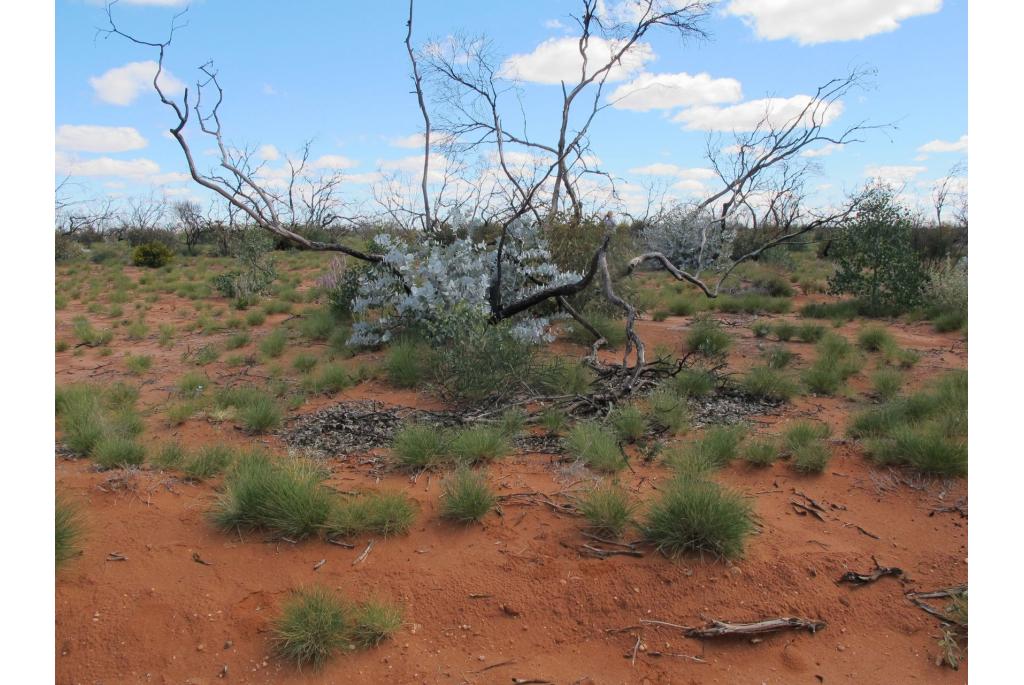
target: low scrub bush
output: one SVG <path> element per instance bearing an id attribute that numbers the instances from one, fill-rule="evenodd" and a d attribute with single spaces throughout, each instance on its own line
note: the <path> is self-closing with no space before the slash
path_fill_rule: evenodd
<path id="1" fill-rule="evenodd" d="M 470 465 L 494 460 L 506 456 L 511 450 L 511 445 L 506 435 L 500 427 L 488 426 L 475 426 L 458 430 L 450 441 L 450 451 L 460 463 Z"/>
<path id="2" fill-rule="evenodd" d="M 263 337 L 259 344 L 259 349 L 261 353 L 270 358 L 277 358 L 282 354 L 287 343 L 287 331 L 282 328 L 278 328 Z"/>
<path id="3" fill-rule="evenodd" d="M 535 384 L 546 393 L 552 395 L 569 395 L 584 394 L 588 391 L 594 375 L 591 370 L 579 361 L 560 357 L 556 357 L 538 366 L 535 375 Z"/>
<path id="4" fill-rule="evenodd" d="M 775 324 L 772 328 L 772 332 L 775 334 L 779 341 L 786 342 L 792 339 L 797 334 L 797 326 L 792 323 L 783 321 Z"/>
<path id="5" fill-rule="evenodd" d="M 421 385 L 427 374 L 427 363 L 430 351 L 424 344 L 415 342 L 411 340 L 401 340 L 390 346 L 384 365 L 389 383 L 397 388 L 413 388 Z"/>
<path id="6" fill-rule="evenodd" d="M 873 352 L 881 351 L 895 344 L 895 341 L 889 332 L 879 326 L 867 326 L 860 330 L 857 338 L 859 346 L 866 351 Z"/>
<path id="7" fill-rule="evenodd" d="M 597 535 L 618 539 L 631 522 L 636 506 L 632 502 L 628 492 L 618 485 L 611 483 L 603 483 L 588 490 L 579 499 L 578 508 L 586 520 L 590 529 Z"/>
<path id="8" fill-rule="evenodd" d="M 434 359 L 435 379 L 440 387 L 457 402 L 476 403 L 495 396 L 500 396 L 519 386 L 522 379 L 529 378 L 533 357 L 533 347 L 515 336 L 510 327 L 503 325 L 491 325 L 478 316 L 461 316 L 455 313 L 438 328 Z"/>
<path id="9" fill-rule="evenodd" d="M 366 534 L 389 536 L 406 534 L 415 520 L 416 508 L 414 502 L 402 493 L 382 491 L 361 494 L 337 504 L 331 511 L 326 523 L 325 529 L 328 536 L 345 538 Z"/>
<path id="10" fill-rule="evenodd" d="M 222 530 L 262 530 L 297 539 L 317 534 L 327 520 L 332 508 L 332 493 L 321 483 L 326 474 L 314 463 L 300 459 L 274 460 L 262 452 L 250 452 L 241 456 L 227 474 L 224 493 L 219 500 L 213 513 L 213 520 Z"/>
<path id="11" fill-rule="evenodd" d="M 442 518 L 461 523 L 471 523 L 479 521 L 494 507 L 497 501 L 489 487 L 484 474 L 472 471 L 467 468 L 459 468 L 442 482 L 441 488 L 440 511 Z"/>
<path id="12" fill-rule="evenodd" d="M 750 325 L 751 330 L 755 338 L 765 338 L 771 331 L 771 326 L 767 321 L 759 320 Z"/>
<path id="13" fill-rule="evenodd" d="M 880 400 L 887 401 L 895 397 L 899 392 L 902 386 L 903 380 L 903 375 L 898 371 L 891 369 L 881 369 L 873 374 L 872 379 L 873 392 Z"/>
<path id="14" fill-rule="evenodd" d="M 787 402 L 796 392 L 796 385 L 779 371 L 773 368 L 766 366 L 752 368 L 744 376 L 740 384 L 741 389 L 749 396 L 774 402 Z"/>
<path id="15" fill-rule="evenodd" d="M 609 473 L 618 471 L 626 466 L 626 461 L 621 452 L 614 433 L 597 423 L 590 421 L 581 421 L 572 427 L 565 439 L 565 446 L 570 454 L 590 467 L 596 470 Z"/>
<path id="16" fill-rule="evenodd" d="M 132 264 L 135 266 L 151 268 L 159 268 L 168 264 L 172 259 L 174 255 L 171 249 L 164 244 L 159 242 L 148 242 L 137 246 L 132 253 Z"/>
<path id="17" fill-rule="evenodd" d="M 438 465 L 447 459 L 447 438 L 437 426 L 422 424 L 413 424 L 403 428 L 395 435 L 392 445 L 392 455 L 399 466 L 409 469 L 421 469 L 428 468 Z"/>
<path id="18" fill-rule="evenodd" d="M 669 483 L 650 507 L 642 524 L 643 535 L 663 553 L 673 558 L 689 551 L 724 558 L 734 558 L 742 555 L 746 539 L 753 529 L 751 507 L 742 496 L 711 482 L 698 479 L 677 478 Z"/>
<path id="19" fill-rule="evenodd" d="M 825 335 L 825 327 L 814 324 L 800 324 L 796 330 L 796 337 L 802 342 L 810 343 L 817 342 Z"/>
<path id="20" fill-rule="evenodd" d="M 583 313 L 583 317 L 598 331 L 605 340 L 608 348 L 613 349 L 621 347 L 626 342 L 625 321 L 620 318 L 614 318 L 599 310 L 589 309 Z M 575 321 L 569 326 L 568 339 L 580 345 L 591 346 L 595 341 L 592 333 Z"/>
<path id="21" fill-rule="evenodd" d="M 694 321 L 686 335 L 685 342 L 687 349 L 707 357 L 719 357 L 725 355 L 731 344 L 731 338 L 714 319 L 702 316 Z"/>

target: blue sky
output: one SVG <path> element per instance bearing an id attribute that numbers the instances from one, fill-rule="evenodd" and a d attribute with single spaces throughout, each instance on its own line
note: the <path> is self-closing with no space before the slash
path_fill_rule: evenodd
<path id="1" fill-rule="evenodd" d="M 700 174 L 706 131 L 686 129 L 676 118 L 694 106 L 710 107 L 702 121 L 730 120 L 725 109 L 765 97 L 787 98 L 813 92 L 816 86 L 861 64 L 877 69 L 872 89 L 848 95 L 833 128 L 862 119 L 898 125 L 887 133 L 869 133 L 867 141 L 817 158 L 823 169 L 820 195 L 825 201 L 877 174 L 906 182 L 908 193 L 927 197 L 929 184 L 967 154 L 967 0 L 913 0 L 834 3 L 811 0 L 729 0 L 716 3 L 704 28 L 712 35 L 708 42 L 683 44 L 673 35 L 651 33 L 642 60 L 607 89 L 629 86 L 644 75 L 707 75 L 708 89 L 693 85 L 688 105 L 667 106 L 674 101 L 671 87 L 649 110 L 610 108 L 600 114 L 592 129 L 593 150 L 604 168 L 627 183 L 650 177 L 651 166 L 696 195 L 713 184 Z M 420 130 L 421 120 L 411 88 L 404 46 L 406 3 L 389 1 L 374 3 L 197 0 L 189 5 L 188 26 L 177 33 L 165 64 L 176 79 L 194 85 L 198 65 L 214 59 L 227 95 L 221 117 L 230 144 L 264 146 L 270 168 L 313 137 L 313 156 L 344 169 L 346 196 L 366 199 L 375 173 L 382 167 L 398 167 L 418 150 L 396 144 Z M 165 131 L 173 121 L 145 82 L 146 62 L 156 54 L 117 37 L 96 36 L 106 20 L 102 4 L 86 0 L 57 1 L 56 68 L 57 178 L 71 173 L 81 197 L 124 197 L 152 192 L 203 199 L 202 192 L 184 178 L 185 160 Z M 458 0 L 418 0 L 414 38 L 417 45 L 458 32 L 488 35 L 500 56 L 524 56 L 572 35 L 570 14 L 578 11 L 579 2 L 558 0 L 483 3 Z M 560 100 L 560 86 L 536 82 L 557 69 L 558 52 L 522 61 L 523 99 L 533 133 L 542 135 L 556 118 Z M 172 15 L 187 5 L 173 0 L 121 0 L 115 12 L 122 27 L 146 38 L 162 38 Z M 195 131 L 189 136 L 202 166 L 210 167 L 216 158 L 201 153 L 212 145 Z"/>

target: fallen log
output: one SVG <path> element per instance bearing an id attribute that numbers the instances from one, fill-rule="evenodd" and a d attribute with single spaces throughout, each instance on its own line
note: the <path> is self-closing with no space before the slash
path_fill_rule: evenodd
<path id="1" fill-rule="evenodd" d="M 848 583 L 856 585 L 864 585 L 874 582 L 883 577 L 888 576 L 900 577 L 903 573 L 902 569 L 895 567 L 883 567 L 879 565 L 876 559 L 872 557 L 875 566 L 874 570 L 868 573 L 860 573 L 853 571 L 849 571 L 843 574 L 837 581 L 837 583 Z"/>
<path id="2" fill-rule="evenodd" d="M 683 630 L 686 637 L 703 639 L 708 638 L 735 636 L 751 636 L 787 630 L 806 630 L 814 633 L 825 628 L 827 624 L 817 620 L 793 617 L 783 617 L 748 623 L 733 623 L 716 620 L 712 620 L 705 627 L 688 627 Z"/>

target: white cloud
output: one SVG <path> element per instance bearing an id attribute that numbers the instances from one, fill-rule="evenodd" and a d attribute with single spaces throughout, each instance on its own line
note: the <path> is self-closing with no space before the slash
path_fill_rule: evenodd
<path id="1" fill-rule="evenodd" d="M 156 185 L 162 185 L 172 183 L 184 182 L 192 180 L 192 178 L 189 174 L 180 172 L 165 172 L 148 178 L 147 180 Z"/>
<path id="2" fill-rule="evenodd" d="M 315 169 L 348 169 L 360 165 L 357 161 L 351 159 L 340 155 L 324 155 L 312 161 L 311 166 Z"/>
<path id="3" fill-rule="evenodd" d="M 98 98 L 103 102 L 123 106 L 131 104 L 142 91 L 151 88 L 158 66 L 157 62 L 151 60 L 140 62 L 133 62 L 109 70 L 100 76 L 89 78 L 89 82 Z M 184 90 L 184 84 L 165 69 L 161 72 L 160 85 L 166 94 L 173 95 L 180 93 Z"/>
<path id="4" fill-rule="evenodd" d="M 684 179 L 672 184 L 671 189 L 678 190 L 693 195 L 700 195 L 706 193 L 706 187 L 701 181 L 689 179 Z"/>
<path id="5" fill-rule="evenodd" d="M 726 14 L 741 17 L 744 22 L 753 26 L 759 38 L 771 40 L 792 38 L 804 46 L 833 41 L 859 40 L 872 35 L 897 30 L 902 20 L 916 16 L 935 13 L 941 9 L 942 0 L 844 0 L 837 2 L 825 2 L 819 0 L 732 0 L 725 10 Z"/>
<path id="6" fill-rule="evenodd" d="M 400 148 L 409 149 L 422 149 L 424 145 L 424 135 L 421 133 L 416 133 L 406 136 L 388 139 L 389 145 Z M 451 136 L 438 132 L 432 132 L 431 137 L 431 145 L 444 145 L 451 141 Z"/>
<path id="7" fill-rule="evenodd" d="M 348 174 L 343 177 L 343 181 L 347 183 L 362 184 L 372 184 L 378 182 L 381 178 L 381 174 L 378 172 L 366 172 L 368 173 Z"/>
<path id="8" fill-rule="evenodd" d="M 875 165 L 866 167 L 864 173 L 865 177 L 878 179 L 891 184 L 900 185 L 909 181 L 919 174 L 924 173 L 928 168 L 923 166 L 901 165 Z"/>
<path id="9" fill-rule="evenodd" d="M 958 140 L 954 141 L 933 140 L 917 148 L 918 153 L 941 153 L 966 151 L 968 148 L 968 135 L 964 134 Z"/>
<path id="10" fill-rule="evenodd" d="M 637 111 L 733 102 L 739 101 L 742 97 L 742 90 L 740 82 L 731 78 L 713 78 L 707 73 L 692 75 L 685 72 L 677 73 L 652 74 L 644 72 L 631 81 L 618 87 L 609 97 L 615 108 Z"/>
<path id="11" fill-rule="evenodd" d="M 672 121 L 684 124 L 684 128 L 691 130 L 718 131 L 752 131 L 766 116 L 771 125 L 778 127 L 788 123 L 798 116 L 812 99 L 810 95 L 798 95 L 788 98 L 767 98 L 749 101 L 735 105 L 723 107 L 708 105 L 694 107 L 684 110 L 673 117 Z M 824 104 L 818 111 L 817 118 L 823 125 L 827 125 L 836 119 L 842 112 L 844 107 L 842 101 L 836 101 L 826 108 Z"/>
<path id="12" fill-rule="evenodd" d="M 133 127 L 114 127 L 94 125 L 62 125 L 57 128 L 55 140 L 57 148 L 76 151 L 100 153 L 115 153 L 141 149 L 147 146 L 147 140 Z"/>
<path id="13" fill-rule="evenodd" d="M 558 84 L 563 81 L 575 83 L 580 80 L 583 59 L 579 53 L 577 37 L 550 38 L 540 44 L 530 53 L 511 55 L 501 66 L 499 76 L 527 82 L 546 84 Z M 656 57 L 653 50 L 648 43 L 636 43 L 624 54 L 620 63 L 612 67 L 608 75 L 607 82 L 623 81 Z M 591 37 L 588 48 L 588 77 L 601 68 L 621 45 L 619 41 L 610 41 L 597 37 Z"/>
<path id="14" fill-rule="evenodd" d="M 380 168 L 387 171 L 412 172 L 422 172 L 423 162 L 423 155 L 414 155 L 393 160 L 389 160 L 380 162 Z M 448 163 L 447 158 L 442 155 L 435 153 L 431 153 L 430 158 L 430 169 L 445 168 Z"/>
<path id="15" fill-rule="evenodd" d="M 273 96 L 277 95 L 276 89 L 271 85 L 265 82 L 262 86 L 262 93 L 269 96 Z"/>
<path id="16" fill-rule="evenodd" d="M 711 179 L 716 177 L 715 173 L 712 169 L 706 168 L 684 168 L 674 164 L 668 163 L 655 163 L 648 165 L 629 169 L 629 173 L 641 175 L 674 176 L 684 179 L 690 180 Z"/>
<path id="17" fill-rule="evenodd" d="M 103 157 L 84 160 L 73 158 L 63 153 L 58 153 L 56 157 L 56 171 L 58 175 L 70 175 L 78 177 L 112 176 L 139 179 L 160 173 L 160 166 L 150 159 L 142 158 L 126 160 Z"/>
<path id="18" fill-rule="evenodd" d="M 550 19 L 543 22 L 543 26 L 548 29 L 552 29 L 554 30 L 566 28 L 564 24 L 560 20 L 556 19 Z"/>
<path id="19" fill-rule="evenodd" d="M 843 149 L 843 144 L 832 143 L 828 143 L 821 147 L 805 150 L 799 156 L 811 158 L 828 156 Z"/>
<path id="20" fill-rule="evenodd" d="M 257 154 L 259 158 L 265 161 L 273 161 L 279 159 L 280 153 L 276 146 L 270 144 L 266 144 L 259 147 L 257 151 Z"/>

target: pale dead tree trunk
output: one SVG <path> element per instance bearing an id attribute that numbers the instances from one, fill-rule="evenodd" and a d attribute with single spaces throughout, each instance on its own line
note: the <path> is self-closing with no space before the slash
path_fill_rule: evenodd
<path id="1" fill-rule="evenodd" d="M 212 137 L 218 149 L 220 166 L 228 175 L 203 174 L 199 169 L 183 131 L 194 109 L 189 101 L 189 91 L 186 87 L 180 103 L 167 97 L 160 83 L 166 50 L 171 45 L 175 31 L 183 26 L 179 22 L 187 10 L 175 15 L 166 40 L 157 42 L 143 40 L 120 30 L 114 20 L 111 3 L 106 6 L 109 27 L 101 32 L 106 35 L 118 35 L 138 45 L 157 50 L 157 69 L 153 79 L 153 87 L 162 103 L 173 112 L 177 122 L 169 131 L 184 155 L 191 176 L 195 182 L 220 196 L 236 207 L 258 226 L 294 245 L 311 250 L 340 252 L 364 261 L 378 263 L 383 261 L 382 256 L 361 251 L 342 244 L 309 240 L 286 227 L 277 211 L 278 199 L 255 179 L 254 170 L 229 151 L 223 137 L 219 111 L 224 93 L 212 64 L 208 63 L 199 68 L 206 79 L 196 82 L 195 113 L 201 132 Z M 211 109 L 204 115 L 201 109 L 202 93 L 207 87 L 215 90 L 216 99 Z"/>
<path id="2" fill-rule="evenodd" d="M 431 123 L 423 93 L 421 78 L 411 40 L 413 27 L 413 0 L 410 0 L 405 43 L 411 66 L 414 85 L 419 107 L 424 123 L 424 156 L 421 183 L 423 206 L 423 230 L 429 233 L 435 229 L 436 220 L 431 213 L 428 189 L 429 166 L 431 147 Z"/>
<path id="3" fill-rule="evenodd" d="M 966 173 L 966 164 L 961 160 L 954 165 L 947 173 L 944 177 L 936 181 L 932 189 L 932 201 L 936 217 L 936 226 L 942 226 L 942 213 L 951 197 L 957 194 L 955 188 Z"/>

